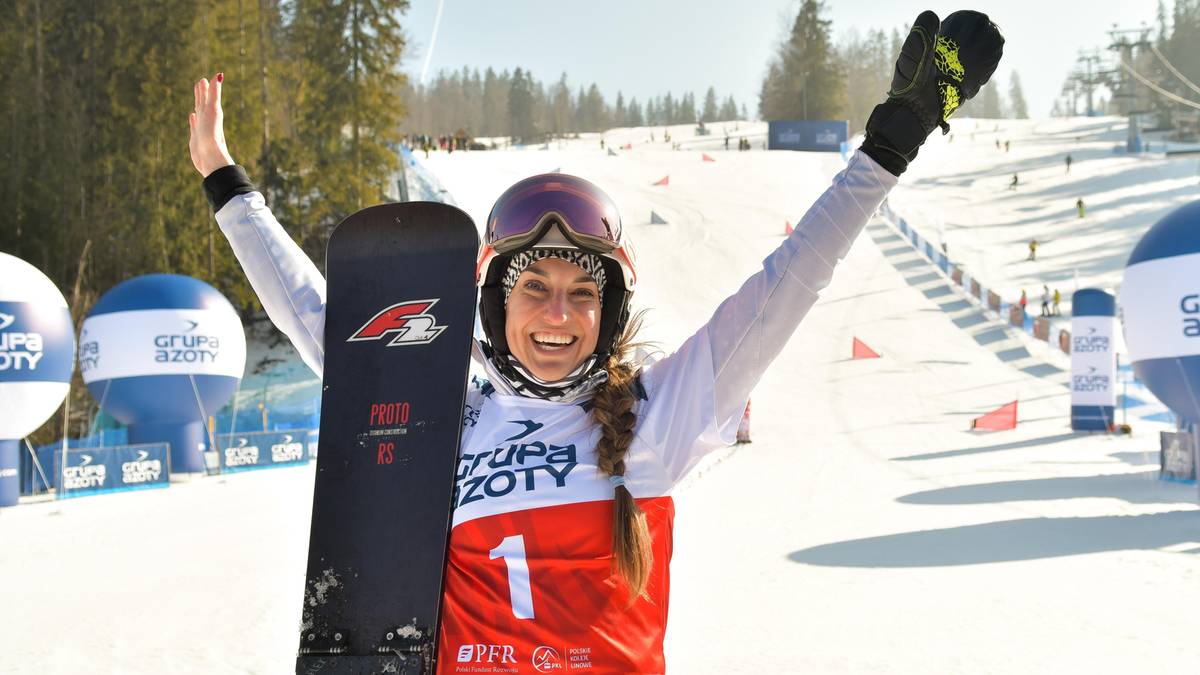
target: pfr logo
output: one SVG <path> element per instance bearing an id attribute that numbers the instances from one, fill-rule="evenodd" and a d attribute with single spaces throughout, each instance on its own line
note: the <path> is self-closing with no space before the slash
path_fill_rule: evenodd
<path id="1" fill-rule="evenodd" d="M 427 312 L 437 303 L 438 299 L 408 301 L 395 304 L 380 311 L 351 336 L 347 341 L 367 341 L 385 339 L 390 333 L 397 333 L 387 346 L 394 346 L 428 344 L 445 330 L 446 326 L 438 326 L 435 317 Z"/>

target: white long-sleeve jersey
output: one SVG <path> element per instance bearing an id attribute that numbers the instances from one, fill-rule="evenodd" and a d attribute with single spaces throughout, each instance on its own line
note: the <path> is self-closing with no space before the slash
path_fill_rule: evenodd
<path id="1" fill-rule="evenodd" d="M 587 670 L 598 673 L 663 673 L 663 640 L 667 617 L 673 514 L 672 489 L 706 453 L 732 442 L 750 391 L 830 281 L 834 268 L 898 179 L 860 151 L 805 214 L 793 231 L 739 290 L 721 303 L 710 319 L 675 351 L 646 369 L 640 377 L 645 396 L 635 407 L 638 419 L 627 458 L 626 484 L 646 514 L 653 541 L 654 563 L 646 596 L 630 605 L 627 593 L 611 574 L 613 486 L 597 467 L 595 448 L 601 432 L 590 419 L 587 402 L 563 403 L 506 394 L 485 382 L 469 389 L 465 410 L 441 629 L 439 672 L 545 673 L 554 670 Z M 325 280 L 272 215 L 260 193 L 235 196 L 215 216 L 270 317 L 319 376 L 323 363 Z"/>

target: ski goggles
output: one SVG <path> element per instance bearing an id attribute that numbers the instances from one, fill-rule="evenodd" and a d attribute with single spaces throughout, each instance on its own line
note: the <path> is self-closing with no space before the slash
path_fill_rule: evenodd
<path id="1" fill-rule="evenodd" d="M 497 201 L 490 213 L 476 270 L 477 280 L 482 283 L 488 266 L 496 256 L 510 254 L 535 246 L 554 226 L 570 244 L 582 250 L 614 259 L 620 264 L 626 289 L 631 290 L 637 282 L 632 247 L 623 237 L 620 216 L 615 204 L 604 192 L 590 182 L 570 175 L 554 173 L 530 177 L 509 188 Z"/>
<path id="2" fill-rule="evenodd" d="M 610 198 L 590 182 L 565 174 L 544 174 L 521 181 L 505 192 L 497 201 L 490 214 L 484 238 L 485 244 L 500 254 L 507 254 L 535 244 L 556 222 L 564 236 L 573 244 L 586 251 L 602 254 L 611 252 L 622 246 L 622 229 L 618 210 Z"/>

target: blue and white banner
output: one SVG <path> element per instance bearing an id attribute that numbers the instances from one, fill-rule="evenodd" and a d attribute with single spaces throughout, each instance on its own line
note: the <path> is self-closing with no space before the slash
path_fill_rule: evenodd
<path id="1" fill-rule="evenodd" d="M 1200 355 L 1200 284 L 1196 273 L 1200 268 L 1200 254 L 1190 254 L 1141 262 L 1127 268 L 1121 287 L 1121 302 L 1126 342 L 1137 361 Z"/>
<path id="2" fill-rule="evenodd" d="M 74 345 L 73 325 L 66 307 L 46 307 L 32 303 L 0 301 L 0 381 L 8 382 L 27 381 L 64 383 L 69 381 L 73 369 Z"/>
<path id="3" fill-rule="evenodd" d="M 1073 313 L 1071 328 L 1071 425 L 1074 430 L 1107 431 L 1112 424 L 1116 401 L 1116 356 L 1114 341 L 1116 326 L 1115 297 L 1100 289 L 1082 289 L 1074 293 L 1072 301 Z"/>
<path id="4" fill-rule="evenodd" d="M 127 490 L 169 487 L 169 448 L 167 444 L 145 444 L 68 450 L 66 466 L 62 467 L 62 452 L 50 450 L 53 454 L 54 477 L 62 476 L 62 483 L 59 492 L 63 497 L 71 497 Z"/>
<path id="5" fill-rule="evenodd" d="M 245 364 L 245 338 L 240 320 L 231 306 L 213 309 L 155 309 L 114 312 L 90 316 L 84 321 L 80 339 L 79 364 L 85 383 L 115 379 L 153 375 L 217 375 L 240 378 Z"/>
<path id="6" fill-rule="evenodd" d="M 794 121 L 770 121 L 768 128 L 768 149 L 775 150 L 841 152 L 842 144 L 848 142 L 848 122 L 828 120 L 798 120 Z"/>
<path id="7" fill-rule="evenodd" d="M 310 431 L 302 429 L 277 432 L 259 432 L 240 434 L 216 434 L 216 440 L 221 468 L 223 472 L 265 468 L 306 463 L 312 458 L 309 451 Z"/>

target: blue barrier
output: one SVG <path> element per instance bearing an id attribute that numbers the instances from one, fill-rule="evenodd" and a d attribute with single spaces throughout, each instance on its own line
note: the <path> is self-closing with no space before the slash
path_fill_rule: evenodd
<path id="1" fill-rule="evenodd" d="M 62 468 L 62 451 L 54 448 L 40 448 L 37 453 L 49 481 L 56 487 L 59 476 L 63 478 L 63 487 L 57 491 L 60 497 L 73 497 L 123 491 L 169 487 L 169 445 L 165 443 L 90 448 L 68 448 L 66 466 Z"/>
<path id="2" fill-rule="evenodd" d="M 778 120 L 768 122 L 768 150 L 779 150 L 844 152 L 848 142 L 848 122 L 829 120 Z"/>
<path id="3" fill-rule="evenodd" d="M 62 440 L 54 443 L 34 447 L 33 457 L 25 445 L 21 446 L 19 472 L 20 494 L 25 495 L 37 494 L 53 488 L 57 483 L 57 468 L 56 460 L 61 456 Z M 129 445 L 127 428 L 117 428 L 99 429 L 94 433 L 81 438 L 69 439 L 68 447 L 71 451 L 85 449 L 108 448 Z M 44 473 L 46 480 L 41 479 Z M 35 465 L 34 455 L 37 461 Z"/>
<path id="4" fill-rule="evenodd" d="M 222 472 L 232 472 L 302 464 L 307 463 L 311 458 L 312 454 L 309 450 L 311 430 L 294 430 L 282 432 L 259 432 L 240 434 L 217 434 L 216 441 L 220 465 Z"/>

